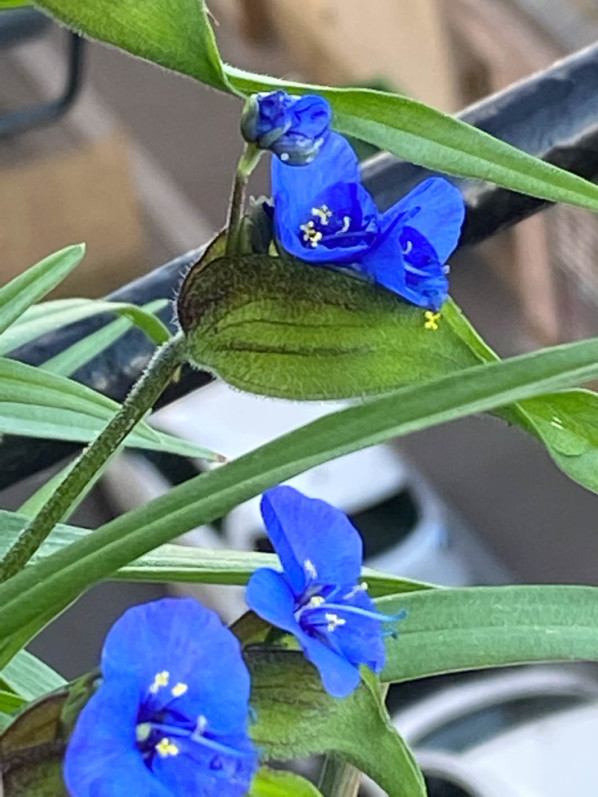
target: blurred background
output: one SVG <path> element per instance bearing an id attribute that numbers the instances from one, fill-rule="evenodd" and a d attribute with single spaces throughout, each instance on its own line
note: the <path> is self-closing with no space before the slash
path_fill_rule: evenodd
<path id="1" fill-rule="evenodd" d="M 209 239 L 223 224 L 232 172 L 241 149 L 238 101 L 101 45 L 80 42 L 30 8 L 0 13 L 0 282 L 4 282 L 45 255 L 68 244 L 86 240 L 89 252 L 80 268 L 60 287 L 60 296 L 100 296 Z M 472 418 L 408 437 L 398 446 L 383 446 L 348 463 L 332 464 L 296 483 L 307 491 L 334 500 L 351 515 L 365 536 L 370 562 L 410 577 L 450 583 L 550 582 L 598 584 L 597 498 L 559 473 L 543 449 L 519 431 L 491 419 Z M 216 31 L 225 59 L 243 68 L 311 81 L 392 89 L 452 112 L 537 71 L 598 38 L 598 12 L 592 0 L 381 0 L 367 4 L 352 0 L 210 0 Z M 452 262 L 452 294 L 490 344 L 504 355 L 597 333 L 598 285 L 592 255 L 598 242 L 596 218 L 583 211 L 560 207 L 543 212 L 478 247 L 461 252 Z M 233 456 L 331 408 L 245 398 L 215 384 L 160 413 L 159 424 Z M 105 632 L 126 605 L 164 593 L 161 586 L 110 584 L 95 588 L 37 639 L 30 648 L 69 678 L 95 665 Z M 121 459 L 81 508 L 73 522 L 92 527 L 198 472 L 202 464 L 131 456 Z M 185 540 L 193 544 L 265 549 L 255 501 L 208 529 L 199 529 Z M 15 510 L 46 477 L 46 473 L 3 492 L 1 506 Z M 236 597 L 208 596 L 224 613 L 237 611 Z M 264 163 L 251 186 L 255 194 L 268 190 Z M 369 481 L 367 473 L 384 473 Z"/>

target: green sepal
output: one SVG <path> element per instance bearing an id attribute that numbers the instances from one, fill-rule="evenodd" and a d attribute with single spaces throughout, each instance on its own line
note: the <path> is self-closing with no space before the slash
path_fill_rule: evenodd
<path id="1" fill-rule="evenodd" d="M 422 775 L 406 745 L 392 726 L 380 696 L 379 682 L 366 668 L 362 668 L 362 683 L 352 694 L 342 700 L 333 698 L 323 690 L 318 672 L 299 651 L 254 646 L 246 648 L 245 657 L 252 679 L 251 702 L 258 718 L 250 730 L 251 736 L 266 760 L 283 760 L 323 753 L 337 754 L 370 776 L 392 797 L 425 797 L 426 793 Z"/>
<path id="2" fill-rule="evenodd" d="M 187 274 L 178 302 L 178 315 L 181 326 L 187 336 L 189 358 L 195 364 L 212 371 L 237 388 L 264 395 L 295 399 L 332 399 L 381 394 L 411 383 L 428 380 L 445 373 L 475 364 L 477 360 L 468 347 L 448 326 L 441 323 L 436 331 L 426 328 L 424 310 L 406 303 L 390 292 L 332 269 L 310 266 L 301 262 L 256 255 L 216 259 Z"/>

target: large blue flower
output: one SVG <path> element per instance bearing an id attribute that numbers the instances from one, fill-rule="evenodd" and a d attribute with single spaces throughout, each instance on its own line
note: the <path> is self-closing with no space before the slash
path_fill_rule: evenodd
<path id="1" fill-rule="evenodd" d="M 331 119 L 331 111 L 329 103 L 323 98 L 316 95 L 293 96 L 283 91 L 253 94 L 247 101 L 241 120 L 241 131 L 245 140 L 262 149 L 268 149 L 289 165 L 296 165 L 308 163 L 314 159 L 327 138 Z"/>
<path id="2" fill-rule="evenodd" d="M 359 665 L 366 664 L 376 673 L 382 669 L 385 659 L 382 622 L 398 619 L 376 613 L 373 602 L 366 592 L 367 586 L 359 583 L 362 560 L 362 542 L 359 534 L 344 514 L 324 501 L 308 498 L 290 486 L 280 486 L 263 495 L 261 510 L 268 534 L 284 568 L 283 573 L 266 568 L 255 571 L 247 587 L 246 600 L 251 609 L 270 623 L 294 635 L 301 645 L 307 657 L 319 670 L 325 689 L 335 697 L 344 698 L 356 688 L 360 680 Z"/>
<path id="3" fill-rule="evenodd" d="M 435 311 L 439 311 L 448 294 L 447 259 L 457 245 L 464 217 L 464 200 L 458 189 L 442 178 L 431 178 L 424 181 L 384 213 L 379 212 L 372 198 L 360 182 L 358 161 L 348 141 L 338 133 L 330 133 L 319 154 L 311 163 L 300 168 L 290 168 L 273 158 L 272 181 L 275 232 L 278 242 L 287 252 L 309 263 L 350 267 L 415 304 Z"/>
<path id="4" fill-rule="evenodd" d="M 200 797 L 239 797 L 246 794 L 257 765 L 257 756 L 247 733 L 247 722 L 250 681 L 237 640 L 215 615 L 192 599 L 164 599 L 129 609 L 117 622 L 106 637 L 102 658 L 103 683 L 81 712 L 67 750 L 64 768 L 65 782 L 72 797 L 165 797 L 193 795 Z"/>

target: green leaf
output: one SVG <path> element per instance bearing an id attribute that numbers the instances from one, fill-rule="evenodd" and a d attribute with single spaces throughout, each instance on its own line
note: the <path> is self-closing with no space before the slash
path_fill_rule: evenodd
<path id="1" fill-rule="evenodd" d="M 55 287 L 79 264 L 85 253 L 85 248 L 83 244 L 68 247 L 47 257 L 18 276 L 0 289 L 0 333 L 5 330 L 31 306 Z"/>
<path id="2" fill-rule="evenodd" d="M 276 770 L 266 767 L 262 767 L 253 779 L 248 797 L 295 797 L 322 797 L 321 793 L 308 781 L 294 773 Z"/>
<path id="3" fill-rule="evenodd" d="M 24 650 L 18 653 L 0 672 L 0 683 L 13 692 L 17 694 L 24 700 L 28 702 L 36 699 L 47 693 L 60 688 L 66 684 L 65 680 L 51 668 L 35 656 Z"/>
<path id="4" fill-rule="evenodd" d="M 22 698 L 13 692 L 5 691 L 0 688 L 0 712 L 5 714 L 13 712 L 19 709 L 26 701 Z"/>
<path id="5" fill-rule="evenodd" d="M 408 615 L 400 622 L 398 639 L 388 638 L 386 667 L 381 676 L 384 681 L 396 682 L 456 671 L 543 661 L 598 660 L 598 588 L 578 586 L 507 586 L 433 590 L 380 599 L 377 604 L 381 611 L 391 613 L 405 609 Z"/>
<path id="6" fill-rule="evenodd" d="M 427 380 L 475 363 L 477 359 L 462 340 L 445 323 L 435 332 L 425 328 L 424 310 L 403 301 L 390 292 L 331 269 L 315 268 L 304 263 L 259 255 L 217 259 L 190 272 L 184 281 L 179 298 L 177 314 L 188 339 L 188 349 L 193 362 L 213 371 L 235 387 L 255 393 L 294 399 L 332 399 L 385 393 L 409 383 Z"/>
<path id="7" fill-rule="evenodd" d="M 319 419 L 219 468 L 209 471 L 176 487 L 167 494 L 110 522 L 86 537 L 27 568 L 0 586 L 0 640 L 7 639 L 7 647 L 0 652 L 5 658 L 16 643 L 8 639 L 17 631 L 24 636 L 23 627 L 30 633 L 47 621 L 47 612 L 59 612 L 91 584 L 104 578 L 150 550 L 197 526 L 221 517 L 240 503 L 289 478 L 321 463 L 368 446 L 476 412 L 486 411 L 598 374 L 598 341 L 583 341 L 464 370 L 423 385 L 408 387 L 374 401 L 340 411 Z"/>
<path id="8" fill-rule="evenodd" d="M 57 16 L 62 22 L 90 36 L 221 89 L 245 95 L 258 91 L 281 89 L 311 93 L 316 92 L 328 98 L 335 112 L 335 126 L 342 133 L 351 135 L 420 165 L 453 174 L 491 181 L 510 189 L 553 201 L 565 202 L 598 211 L 598 187 L 579 177 L 533 157 L 457 119 L 409 98 L 370 89 L 341 89 L 290 82 L 244 71 L 228 65 L 223 67 L 203 0 L 157 0 L 141 3 L 136 0 L 121 0 L 117 5 L 111 0 L 37 0 L 39 6 Z"/>
<path id="9" fill-rule="evenodd" d="M 0 11 L 27 6 L 31 4 L 30 0 L 0 0 Z"/>
<path id="10" fill-rule="evenodd" d="M 0 358 L 0 433 L 83 442 L 89 442 L 101 431 L 118 409 L 118 403 L 74 381 L 16 361 Z M 127 445 L 147 449 L 165 451 L 181 455 L 217 459 L 218 455 L 184 440 L 155 430 L 143 421 L 127 439 Z"/>
<path id="11" fill-rule="evenodd" d="M 570 390 L 521 401 L 496 413 L 511 423 L 515 423 L 538 438 L 546 447 L 555 464 L 571 478 L 594 492 L 598 492 L 598 394 L 585 390 Z M 444 307 L 444 317 L 451 328 L 469 347 L 472 353 L 482 362 L 497 362 L 499 358 L 477 333 L 456 305 L 450 301 Z"/>
<path id="12" fill-rule="evenodd" d="M 132 54 L 178 72 L 191 76 L 211 86 L 225 90 L 232 90 L 223 69 L 214 35 L 208 19 L 208 11 L 204 0 L 142 0 L 87 0 L 83 3 L 78 0 L 36 0 L 36 5 L 49 12 L 70 27 L 90 37 L 121 48 Z"/>
<path id="13" fill-rule="evenodd" d="M 288 82 L 226 66 L 226 70 L 231 83 L 244 94 L 282 88 L 302 92 L 317 93 L 329 99 L 334 111 L 334 127 L 340 132 L 360 139 L 416 164 L 450 174 L 490 181 L 509 189 L 552 201 L 563 202 L 598 211 L 598 187 L 587 180 L 536 158 L 462 121 L 407 97 L 369 89 L 342 89 Z"/>
<path id="14" fill-rule="evenodd" d="M 423 382 L 480 362 L 497 362 L 499 358 L 478 335 L 455 304 L 447 301 L 438 331 L 425 329 L 423 310 L 407 304 L 389 292 L 328 269 L 317 269 L 299 262 L 256 256 L 215 260 L 192 269 L 186 277 L 179 299 L 178 316 L 188 337 L 191 360 L 212 370 L 235 387 L 261 394 L 296 399 L 344 398 L 383 393 L 408 383 Z M 598 395 L 578 390 L 526 400 L 496 413 L 533 434 L 545 444 L 557 465 L 575 480 L 598 492 Z"/>
<path id="15" fill-rule="evenodd" d="M 157 346 L 169 340 L 170 334 L 166 326 L 152 314 L 167 305 L 167 300 L 157 300 L 139 308 L 132 306 L 117 310 L 123 317 L 106 325 L 95 332 L 83 338 L 42 364 L 42 369 L 68 377 L 117 340 L 134 324 L 143 330 Z"/>
<path id="16" fill-rule="evenodd" d="M 245 585 L 253 573 L 262 566 L 280 570 L 280 564 L 277 556 L 272 554 L 223 550 L 204 549 L 176 544 L 165 544 L 127 565 L 112 575 L 112 579 L 128 581 L 156 582 L 203 583 L 230 585 Z M 367 581 L 370 595 L 378 596 L 419 589 L 429 589 L 433 586 L 385 574 L 369 568 L 363 568 L 362 575 Z M 77 541 L 83 539 L 93 532 L 87 529 L 64 525 L 58 525 L 44 542 L 34 557 L 33 562 L 48 556 Z M 26 526 L 29 514 L 25 515 L 21 509 L 18 514 L 0 509 L 0 560 L 4 556 Z"/>
<path id="17" fill-rule="evenodd" d="M 4 797 L 58 797 L 67 796 L 62 777 L 62 760 L 65 744 L 63 718 L 63 711 L 69 698 L 66 688 L 60 692 L 49 695 L 34 703 L 21 712 L 5 730 L 0 737 L 0 759 L 3 765 L 2 785 Z"/>
<path id="18" fill-rule="evenodd" d="M 334 699 L 324 691 L 318 671 L 299 652 L 254 646 L 245 650 L 245 659 L 251 675 L 251 704 L 258 718 L 249 730 L 256 746 L 264 752 L 266 758 L 282 760 L 320 753 L 337 753 L 371 777 L 392 797 L 425 797 L 426 791 L 422 776 L 410 752 L 391 724 L 380 697 L 379 686 L 372 674 L 364 671 L 362 685 L 344 700 Z"/>
<path id="19" fill-rule="evenodd" d="M 42 335 L 55 329 L 99 314 L 114 313 L 128 318 L 158 344 L 168 338 L 169 332 L 163 323 L 151 313 L 167 305 L 167 300 L 158 300 L 144 309 L 132 304 L 111 302 L 100 300 L 76 299 L 67 299 L 45 302 L 31 307 L 0 336 L 0 354 L 6 354 Z"/>

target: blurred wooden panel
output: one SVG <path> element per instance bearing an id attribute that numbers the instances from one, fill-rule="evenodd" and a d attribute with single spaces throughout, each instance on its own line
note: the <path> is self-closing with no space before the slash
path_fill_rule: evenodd
<path id="1" fill-rule="evenodd" d="M 0 171 L 0 282 L 4 282 L 45 256 L 69 244 L 83 241 L 87 243 L 87 255 L 81 264 L 59 288 L 56 295 L 101 296 L 138 275 L 144 270 L 143 240 L 137 201 L 132 184 L 127 142 L 123 135 L 115 134 L 67 153 L 28 162 Z"/>
<path id="2" fill-rule="evenodd" d="M 298 71 L 308 80 L 335 85 L 369 84 L 381 81 L 390 87 L 448 111 L 456 109 L 456 91 L 450 44 L 447 39 L 441 0 L 378 0 L 367 4 L 359 0 L 247 0 L 239 5 L 246 10 L 244 29 L 259 30 L 274 26 L 284 48 L 285 68 Z"/>

